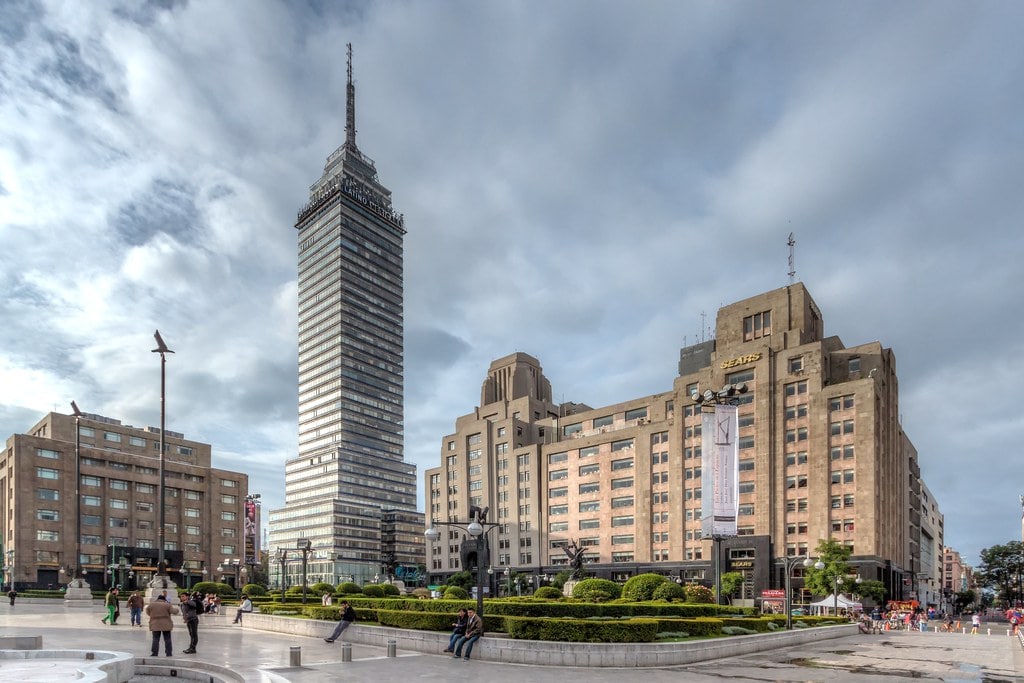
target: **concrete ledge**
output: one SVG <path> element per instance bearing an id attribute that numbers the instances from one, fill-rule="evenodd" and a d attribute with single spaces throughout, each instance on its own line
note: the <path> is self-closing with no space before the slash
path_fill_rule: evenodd
<path id="1" fill-rule="evenodd" d="M 0 650 L 40 650 L 42 647 L 42 635 L 37 636 L 4 636 L 0 637 Z"/>
<path id="2" fill-rule="evenodd" d="M 474 646 L 472 658 L 486 661 L 553 666 L 610 667 L 663 667 L 736 656 L 857 634 L 857 624 L 849 624 L 674 643 L 586 643 L 519 640 L 503 637 L 483 637 Z M 444 632 L 410 630 L 379 626 L 362 626 L 357 622 L 342 635 L 344 641 L 386 648 L 388 640 L 396 641 L 397 649 L 432 654 L 441 654 L 448 644 L 450 633 Z M 323 638 L 329 635 L 337 622 L 303 619 L 254 613 L 243 618 L 244 628 L 308 637 Z"/>
<path id="3" fill-rule="evenodd" d="M 85 683 L 128 683 L 135 675 L 134 656 L 125 653 L 108 651 L 62 650 L 44 650 L 22 651 L 0 650 L 0 662 L 7 660 L 62 660 L 75 662 L 78 676 L 75 680 Z"/>
<path id="4" fill-rule="evenodd" d="M 135 675 L 157 676 L 187 680 L 199 680 L 205 683 L 245 683 L 245 677 L 226 667 L 194 659 L 187 659 L 148 657 L 138 657 L 135 662 Z"/>

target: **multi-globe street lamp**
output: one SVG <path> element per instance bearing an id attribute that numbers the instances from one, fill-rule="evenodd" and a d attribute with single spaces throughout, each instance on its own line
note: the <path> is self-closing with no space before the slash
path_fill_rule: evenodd
<path id="1" fill-rule="evenodd" d="M 492 529 L 501 525 L 496 523 L 486 522 L 485 519 L 488 508 L 481 508 L 474 506 L 470 510 L 474 518 L 467 524 L 462 523 L 431 521 L 431 526 L 424 533 L 425 538 L 431 543 L 439 539 L 440 533 L 437 528 L 439 526 L 455 528 L 465 532 L 471 537 L 475 539 L 476 553 L 476 576 L 477 592 L 476 599 L 477 605 L 476 610 L 478 615 L 483 616 L 483 577 L 486 571 L 485 565 L 490 564 L 484 560 L 488 554 L 486 550 L 486 535 Z"/>
<path id="2" fill-rule="evenodd" d="M 156 587 L 167 588 L 166 568 L 164 559 L 165 541 L 165 526 L 166 512 L 165 489 L 165 380 L 166 354 L 174 352 L 167 347 L 158 330 L 153 334 L 158 347 L 151 352 L 160 354 L 161 366 L 160 413 L 158 496 L 159 500 L 159 513 L 157 535 L 158 548 L 157 573 L 150 585 Z"/>
<path id="3" fill-rule="evenodd" d="M 801 563 L 805 569 L 813 567 L 818 570 L 824 569 L 825 565 L 820 559 L 816 560 L 807 556 L 800 556 L 784 560 L 785 564 L 785 595 L 786 629 L 792 631 L 792 604 L 791 606 L 792 594 L 791 582 L 793 570 Z"/>
<path id="4" fill-rule="evenodd" d="M 308 539 L 299 539 L 297 542 L 297 548 L 302 554 L 302 579 L 303 583 L 302 602 L 304 605 L 307 601 L 307 579 L 308 557 L 311 551 L 311 541 Z"/>

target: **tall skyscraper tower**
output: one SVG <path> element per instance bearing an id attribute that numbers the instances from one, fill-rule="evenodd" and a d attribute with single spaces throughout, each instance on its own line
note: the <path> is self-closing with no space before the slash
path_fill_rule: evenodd
<path id="1" fill-rule="evenodd" d="M 311 186 L 309 202 L 298 212 L 298 327 L 299 455 L 286 463 L 285 508 L 270 513 L 271 576 L 285 574 L 285 586 L 301 582 L 301 563 L 289 561 L 305 554 L 307 580 L 318 581 L 368 580 L 387 570 L 381 564 L 422 562 L 422 516 L 416 513 L 415 466 L 403 461 L 403 216 L 392 209 L 391 192 L 379 182 L 374 162 L 356 146 L 355 96 L 350 44 L 348 48 L 346 141 L 327 158 L 322 177 Z"/>

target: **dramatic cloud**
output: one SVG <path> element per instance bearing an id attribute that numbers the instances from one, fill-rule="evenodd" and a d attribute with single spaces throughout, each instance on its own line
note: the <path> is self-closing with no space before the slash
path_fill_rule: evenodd
<path id="1" fill-rule="evenodd" d="M 345 43 L 354 42 L 358 138 L 406 219 L 406 453 L 421 469 L 438 463 L 441 440 L 476 403 L 489 361 L 520 349 L 540 358 L 557 398 L 599 406 L 671 388 L 680 347 L 708 335 L 718 307 L 787 283 L 787 234 L 796 233 L 796 272 L 822 308 L 827 331 L 850 345 L 878 340 L 898 355 L 903 425 L 920 452 L 923 474 L 945 513 L 946 541 L 974 560 L 979 548 L 1019 537 L 1021 487 L 1014 457 L 1023 422 L 1010 397 L 1024 378 L 1018 362 L 1024 331 L 1015 291 L 1023 257 L 1024 91 L 1020 87 L 1024 9 L 1010 3 L 817 4 L 544 2 L 493 3 L 321 2 L 88 2 L 8 0 L 0 9 L 0 435 L 23 431 L 48 409 L 67 411 L 72 398 L 83 408 L 141 426 L 158 422 L 159 364 L 150 350 L 156 327 L 176 352 L 168 366 L 169 426 L 214 446 L 217 465 L 246 469 L 268 508 L 283 504 L 283 461 L 296 452 L 296 215 L 328 155 L 343 141 Z"/>

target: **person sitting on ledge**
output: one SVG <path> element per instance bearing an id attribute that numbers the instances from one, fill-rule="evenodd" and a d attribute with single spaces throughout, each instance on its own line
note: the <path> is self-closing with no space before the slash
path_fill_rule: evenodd
<path id="1" fill-rule="evenodd" d="M 232 623 L 241 623 L 243 613 L 251 613 L 253 610 L 253 605 L 248 595 L 245 595 L 243 601 L 240 606 Z"/>

